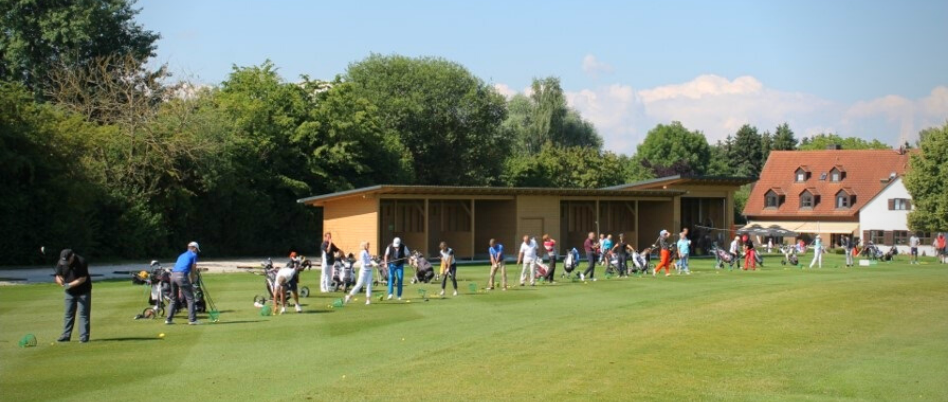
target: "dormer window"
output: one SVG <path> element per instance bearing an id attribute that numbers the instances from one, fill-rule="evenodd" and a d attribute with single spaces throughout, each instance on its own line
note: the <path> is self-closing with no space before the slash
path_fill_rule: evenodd
<path id="1" fill-rule="evenodd" d="M 841 182 L 845 177 L 845 170 L 840 165 L 836 165 L 830 172 L 830 182 Z"/>
<path id="2" fill-rule="evenodd" d="M 804 182 L 809 178 L 810 174 L 810 173 L 806 166 L 800 166 L 795 172 L 795 182 Z"/>
<path id="3" fill-rule="evenodd" d="M 785 196 L 782 190 L 778 188 L 772 188 L 765 193 L 765 208 L 771 208 L 775 209 L 780 207 L 783 202 Z"/>
<path id="4" fill-rule="evenodd" d="M 856 201 L 856 195 L 852 193 L 851 189 L 843 189 L 836 193 L 836 209 L 847 209 L 851 208 Z"/>
<path id="5" fill-rule="evenodd" d="M 818 204 L 819 200 L 819 194 L 814 188 L 803 190 L 800 195 L 800 209 L 812 209 Z"/>

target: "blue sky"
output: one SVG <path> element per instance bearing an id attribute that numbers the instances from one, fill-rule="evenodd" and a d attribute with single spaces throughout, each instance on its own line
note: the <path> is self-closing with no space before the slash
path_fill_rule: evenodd
<path id="1" fill-rule="evenodd" d="M 525 90 L 533 77 L 552 75 L 560 77 L 571 104 L 596 125 L 610 149 L 630 154 L 654 124 L 677 120 L 704 133 L 714 142 L 747 122 L 767 131 L 786 120 L 800 136 L 826 131 L 879 139 L 892 144 L 913 139 L 919 129 L 948 120 L 948 1 L 887 2 L 859 1 L 656 2 L 374 1 L 346 2 L 300 1 L 188 1 L 146 0 L 136 4 L 143 9 L 138 19 L 147 29 L 161 32 L 157 61 L 169 63 L 173 70 L 211 84 L 224 80 L 233 65 L 246 66 L 273 59 L 286 79 L 295 80 L 301 73 L 328 80 L 369 53 L 440 56 L 460 63 L 507 95 Z"/>

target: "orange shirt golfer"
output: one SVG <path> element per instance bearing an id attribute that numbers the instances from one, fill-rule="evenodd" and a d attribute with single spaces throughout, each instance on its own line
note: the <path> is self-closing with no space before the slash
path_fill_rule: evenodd
<path id="1" fill-rule="evenodd" d="M 670 249 L 670 243 L 667 241 L 670 234 L 667 230 L 662 230 L 658 238 L 652 247 L 654 248 L 658 247 L 660 250 L 660 262 L 653 272 L 654 277 L 663 267 L 665 270 L 665 276 L 670 276 L 669 268 L 671 264 L 670 260 L 671 256 Z"/>

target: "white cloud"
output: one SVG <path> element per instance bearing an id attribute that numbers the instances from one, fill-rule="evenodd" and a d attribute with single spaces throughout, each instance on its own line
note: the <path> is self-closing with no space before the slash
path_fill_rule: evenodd
<path id="1" fill-rule="evenodd" d="M 893 95 L 851 103 L 841 103 L 805 93 L 782 91 L 770 88 L 754 77 L 744 76 L 732 80 L 714 75 L 701 75 L 688 82 L 637 90 L 628 85 L 618 84 L 565 92 L 568 103 L 596 126 L 605 143 L 607 149 L 627 154 L 633 154 L 637 145 L 643 141 L 648 131 L 656 125 L 679 121 L 690 129 L 702 131 L 711 143 L 733 134 L 744 124 L 754 125 L 761 131 L 774 131 L 777 125 L 787 122 L 799 138 L 825 132 L 878 140 L 891 145 L 916 140 L 918 131 L 925 128 L 944 124 L 948 119 L 948 86 L 939 86 L 933 89 L 928 96 L 916 99 Z"/>
<path id="2" fill-rule="evenodd" d="M 508 99 L 512 98 L 517 92 L 505 84 L 498 83 L 493 85 L 494 89 L 499 93 Z"/>
<path id="3" fill-rule="evenodd" d="M 601 74 L 611 74 L 614 70 L 613 66 L 607 63 L 599 61 L 593 54 L 588 54 L 583 58 L 582 65 L 582 69 L 585 73 L 597 78 Z"/>

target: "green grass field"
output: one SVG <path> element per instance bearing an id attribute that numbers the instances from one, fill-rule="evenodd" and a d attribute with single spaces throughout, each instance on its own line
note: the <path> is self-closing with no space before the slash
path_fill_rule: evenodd
<path id="1" fill-rule="evenodd" d="M 338 310 L 327 307 L 338 295 L 315 295 L 304 301 L 305 314 L 262 317 L 252 305 L 252 296 L 263 292 L 262 277 L 246 274 L 208 275 L 204 278 L 222 313 L 220 324 L 165 326 L 161 320 L 135 321 L 131 318 L 145 306 L 145 290 L 126 281 L 94 284 L 92 343 L 51 344 L 61 329 L 62 290 L 52 285 L 0 286 L 0 401 L 254 400 L 419 400 L 853 401 L 946 401 L 948 393 L 948 266 L 931 263 L 915 266 L 899 263 L 849 269 L 836 268 L 839 256 L 829 256 L 823 270 L 784 269 L 775 258 L 761 272 L 715 271 L 708 260 L 693 262 L 694 275 L 603 280 L 587 284 L 572 282 L 470 294 L 469 283 L 486 284 L 487 267 L 460 267 L 459 298 L 419 300 L 416 284 L 406 287 L 409 302 L 377 302 L 365 307 L 364 299 Z M 17 341 L 26 333 L 34 333 L 40 342 L 35 348 L 18 348 Z M 303 283 L 315 288 L 317 271 L 304 272 Z M 435 285 L 424 285 L 430 295 L 437 294 Z"/>

